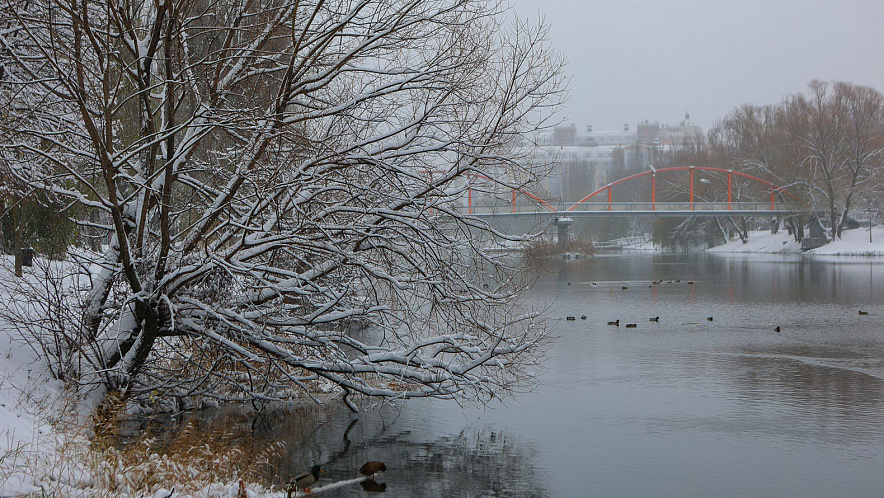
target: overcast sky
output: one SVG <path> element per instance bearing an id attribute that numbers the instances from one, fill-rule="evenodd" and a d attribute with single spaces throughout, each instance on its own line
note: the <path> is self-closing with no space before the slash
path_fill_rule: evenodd
<path id="1" fill-rule="evenodd" d="M 774 103 L 791 93 L 804 92 L 812 79 L 851 81 L 884 91 L 884 1 L 880 0 L 571 0 L 509 0 L 520 17 L 544 17 L 550 28 L 551 44 L 568 58 L 567 74 L 571 77 L 568 122 L 575 122 L 582 131 L 590 123 L 596 131 L 621 129 L 628 122 L 633 130 L 636 123 L 645 120 L 677 125 L 689 110 L 692 120 L 707 130 L 712 123 L 742 103 L 763 104 Z"/>

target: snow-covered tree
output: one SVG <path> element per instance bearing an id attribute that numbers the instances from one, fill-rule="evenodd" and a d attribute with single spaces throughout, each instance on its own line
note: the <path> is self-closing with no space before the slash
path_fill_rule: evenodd
<path id="1" fill-rule="evenodd" d="M 84 232 L 107 237 L 104 252 L 77 252 L 91 282 L 77 297 L 82 313 L 60 344 L 78 355 L 76 377 L 131 395 L 151 393 L 273 399 L 287 396 L 293 387 L 311 392 L 319 388 L 391 398 L 434 397 L 483 401 L 530 384 L 530 373 L 542 350 L 545 330 L 533 311 L 520 311 L 518 296 L 526 288 L 518 268 L 484 252 L 477 240 L 489 228 L 456 207 L 473 178 L 517 188 L 533 183 L 539 174 L 519 152 L 563 98 L 560 59 L 544 46 L 545 29 L 510 18 L 497 2 L 477 0 L 139 0 L 5 0 L 0 21 L 0 48 L 9 98 L 3 105 L 3 169 L 23 184 L 64 201 Z"/>
<path id="2" fill-rule="evenodd" d="M 839 237 L 858 199 L 871 200 L 877 198 L 883 180 L 880 173 L 884 164 L 884 96 L 873 88 L 849 83 L 812 81 L 806 94 L 796 94 L 779 103 L 765 106 L 743 106 L 732 111 L 710 133 L 710 143 L 736 169 L 769 178 L 801 196 L 816 215 L 828 222 L 831 238 Z"/>
<path id="3" fill-rule="evenodd" d="M 717 123 L 709 132 L 710 150 L 720 165 L 767 179 L 784 189 L 776 194 L 781 201 L 795 202 L 795 198 L 785 195 L 784 190 L 805 199 L 810 199 L 813 188 L 813 179 L 811 174 L 801 167 L 801 152 L 790 139 L 785 126 L 783 106 L 779 104 L 756 106 L 746 104 L 735 109 Z M 770 192 L 762 190 L 756 181 L 737 180 L 732 185 L 734 198 L 764 199 Z M 800 241 L 803 237 L 803 216 L 787 217 L 786 223 L 795 239 Z M 744 243 L 749 239 L 749 221 L 743 218 L 739 220 L 730 220 L 731 226 Z"/>

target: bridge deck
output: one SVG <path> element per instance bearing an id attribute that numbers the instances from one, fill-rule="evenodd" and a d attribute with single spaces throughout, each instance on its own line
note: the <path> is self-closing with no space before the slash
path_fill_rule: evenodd
<path id="1" fill-rule="evenodd" d="M 529 216 L 540 217 L 677 217 L 697 216 L 702 217 L 733 216 L 788 216 L 805 212 L 806 208 L 797 204 L 761 202 L 665 202 L 615 202 L 609 203 L 596 203 L 564 204 L 555 211 L 551 209 L 539 209 L 535 206 L 517 206 L 514 211 L 511 206 L 472 206 L 472 214 L 476 216 L 525 217 Z"/>

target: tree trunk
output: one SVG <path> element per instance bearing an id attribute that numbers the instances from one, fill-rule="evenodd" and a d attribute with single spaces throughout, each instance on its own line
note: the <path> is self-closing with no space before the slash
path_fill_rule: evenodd
<path id="1" fill-rule="evenodd" d="M 3 228 L 3 224 L 4 223 L 0 222 L 0 254 L 4 254 L 5 248 L 6 247 L 5 242 L 5 234 Z M 0 199 L 0 212 L 6 212 L 6 200 L 1 198 Z"/>
<path id="2" fill-rule="evenodd" d="M 22 251 L 23 247 L 22 239 L 23 223 L 21 208 L 21 204 L 19 201 L 13 208 L 12 212 L 13 218 L 13 223 L 15 236 L 14 249 L 13 247 L 14 254 L 15 276 L 22 277 L 23 273 L 22 263 L 23 257 Z"/>
<path id="3" fill-rule="evenodd" d="M 789 234 L 792 235 L 795 241 L 800 242 L 804 237 L 804 232 L 803 221 L 800 217 L 790 216 L 785 221 Z"/>
<path id="4" fill-rule="evenodd" d="M 737 224 L 736 220 L 732 217 L 728 217 L 733 227 L 737 233 L 742 243 L 745 244 L 748 242 L 748 232 L 745 217 L 740 217 L 742 227 Z"/>
<path id="5" fill-rule="evenodd" d="M 714 220 L 719 230 L 719 232 L 723 239 L 726 245 L 730 240 L 729 234 L 726 226 L 721 223 L 720 219 L 716 217 Z"/>
<path id="6" fill-rule="evenodd" d="M 837 208 L 834 202 L 834 194 L 831 194 L 832 190 L 830 188 L 830 192 L 829 211 L 828 213 L 829 217 L 829 236 L 832 241 L 836 240 L 837 236 L 838 214 Z"/>

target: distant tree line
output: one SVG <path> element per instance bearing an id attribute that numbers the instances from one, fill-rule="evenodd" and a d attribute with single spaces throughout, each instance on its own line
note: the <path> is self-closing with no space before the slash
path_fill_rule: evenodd
<path id="1" fill-rule="evenodd" d="M 670 149 L 657 151 L 653 164 L 659 168 L 684 165 L 715 166 L 751 174 L 768 180 L 794 195 L 807 205 L 809 216 L 786 219 L 786 226 L 798 240 L 804 235 L 803 228 L 810 217 L 817 218 L 826 228 L 830 239 L 838 239 L 854 217 L 863 220 L 884 208 L 881 193 L 884 186 L 884 97 L 877 89 L 847 82 L 827 82 L 815 80 L 809 84 L 809 91 L 788 96 L 780 102 L 767 105 L 741 105 L 717 122 L 704 139 L 691 140 Z M 662 220 L 654 222 L 672 238 L 712 241 L 720 236 L 727 240 L 733 232 L 745 241 L 754 222 L 745 218 Z M 724 201 L 727 194 L 727 175 L 704 174 L 703 180 L 694 184 L 695 200 Z M 769 199 L 770 192 L 760 185 L 733 177 L 733 201 Z M 687 185 L 676 185 L 666 195 L 683 197 L 674 200 L 683 200 Z M 780 201 L 793 200 L 781 192 L 776 192 Z"/>
<path id="2" fill-rule="evenodd" d="M 779 103 L 765 106 L 743 106 L 734 110 L 709 132 L 710 149 L 734 168 L 771 178 L 798 194 L 809 204 L 813 213 L 827 221 L 831 238 L 840 238 L 848 219 L 855 210 L 880 206 L 884 163 L 884 96 L 874 88 L 843 82 L 812 81 L 808 93 L 789 96 Z"/>

